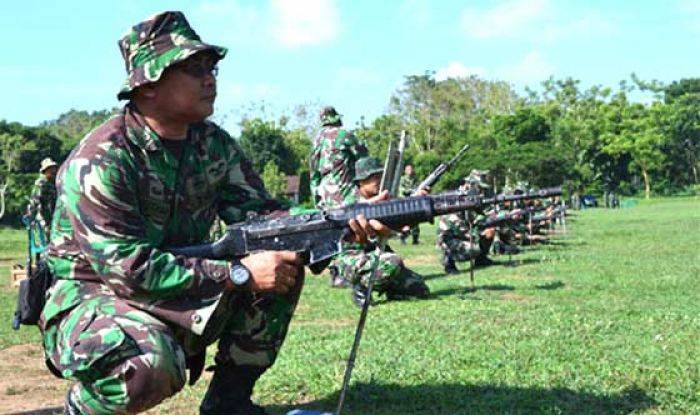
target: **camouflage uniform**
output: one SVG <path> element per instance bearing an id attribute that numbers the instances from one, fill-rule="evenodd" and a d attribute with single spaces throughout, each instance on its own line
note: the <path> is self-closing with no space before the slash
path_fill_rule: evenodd
<path id="1" fill-rule="evenodd" d="M 474 227 L 470 227 L 466 215 L 457 213 L 441 216 L 438 225 L 438 237 L 436 241 L 436 245 L 443 253 L 444 258 L 450 257 L 455 261 L 468 261 L 478 256 L 481 252 L 478 242 L 478 233 Z"/>
<path id="2" fill-rule="evenodd" d="M 414 175 L 407 175 L 405 174 L 401 176 L 399 183 L 399 192 L 400 196 L 405 197 L 411 196 L 416 189 L 419 183 L 417 181 Z M 404 244 L 407 237 L 410 232 L 414 244 L 418 244 L 420 232 L 420 229 L 418 225 L 411 227 L 409 231 L 405 232 L 401 231 L 401 239 Z"/>
<path id="3" fill-rule="evenodd" d="M 492 241 L 482 237 L 483 226 L 488 216 L 483 210 L 479 209 L 456 214 L 445 215 L 441 217 L 437 229 L 438 235 L 435 246 L 443 252 L 443 264 L 446 272 L 457 272 L 455 261 L 461 262 L 475 259 L 477 265 L 488 265 L 490 261 L 487 256 Z M 472 170 L 471 174 L 465 178 L 465 184 L 459 189 L 475 195 L 481 195 L 483 190 L 489 186 L 481 179 L 486 172 L 476 170 Z"/>
<path id="4" fill-rule="evenodd" d="M 323 110 L 326 112 L 331 111 L 335 114 L 331 119 L 325 118 L 322 112 L 322 122 L 323 126 L 313 141 L 313 151 L 310 158 L 310 169 L 311 175 L 310 182 L 311 190 L 316 207 L 320 209 L 327 209 L 356 203 L 358 198 L 357 188 L 353 182 L 355 174 L 354 167 L 357 160 L 368 155 L 365 142 L 359 139 L 350 131 L 342 128 L 340 117 L 331 106 Z"/>
<path id="5" fill-rule="evenodd" d="M 52 215 L 56 204 L 56 189 L 55 182 L 47 178 L 43 173 L 48 168 L 57 165 L 48 159 L 42 162 L 41 175 L 35 182 L 30 196 L 27 208 L 27 215 L 29 219 L 37 221 L 43 230 L 48 233 L 50 229 Z"/>
<path id="6" fill-rule="evenodd" d="M 236 143 L 226 132 L 209 121 L 191 124 L 179 160 L 168 151 L 135 106 L 127 104 L 121 113 L 94 130 L 73 150 L 57 174 L 58 198 L 48 253 L 48 263 L 56 278 L 40 320 L 46 361 L 56 374 L 75 381 L 66 403 L 68 413 L 106 414 L 143 412 L 180 390 L 185 385 L 185 367 L 191 367 L 190 380 L 201 370 L 206 346 L 219 339 L 216 361 L 222 367 L 238 367 L 243 375 L 258 376 L 275 361 L 300 293 L 301 279 L 287 296 L 269 295 L 255 301 L 248 293 L 223 291 L 229 272 L 228 262 L 176 256 L 163 250 L 167 247 L 187 245 L 204 241 L 217 214 L 228 223 L 241 221 L 249 211 L 260 212 L 278 208 Z M 137 40 L 155 38 L 156 54 L 171 41 L 178 44 L 176 57 L 184 59 L 195 51 L 213 49 L 223 58 L 225 50 L 200 43 L 181 13 L 166 12 L 137 25 L 121 42 L 124 56 L 138 56 L 143 50 L 131 50 Z M 138 76 L 152 76 L 156 69 L 132 69 L 130 80 L 120 94 L 142 81 Z M 173 37 L 161 33 L 170 29 Z M 162 61 L 163 66 L 178 61 Z"/>
<path id="7" fill-rule="evenodd" d="M 400 256 L 393 252 L 387 244 L 382 252 L 376 252 L 376 245 L 370 243 L 364 246 L 352 243 L 345 243 L 342 252 L 335 257 L 331 265 L 337 269 L 340 276 L 353 285 L 366 287 L 371 276 L 374 280 L 374 286 L 377 293 L 384 293 L 390 297 L 417 292 L 424 292 L 422 296 L 427 295 L 428 289 L 422 277 L 405 266 Z M 363 180 L 383 171 L 380 161 L 376 158 L 364 157 L 355 164 L 357 173 L 355 181 Z M 360 196 L 358 202 L 366 202 L 367 200 Z M 376 267 L 372 269 L 376 261 Z"/>

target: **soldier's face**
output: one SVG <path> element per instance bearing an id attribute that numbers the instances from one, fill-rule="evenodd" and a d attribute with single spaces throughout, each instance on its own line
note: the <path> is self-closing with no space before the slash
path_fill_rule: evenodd
<path id="1" fill-rule="evenodd" d="M 213 107 L 216 97 L 216 88 L 215 67 L 216 61 L 210 53 L 201 52 L 167 69 L 161 78 L 153 87 L 156 103 L 161 110 L 174 120 L 187 123 L 200 122 L 213 113 Z"/>
<path id="2" fill-rule="evenodd" d="M 381 174 L 375 174 L 364 180 L 360 180 L 359 185 L 359 191 L 361 195 L 365 198 L 370 198 L 375 196 L 379 194 L 380 187 L 381 181 Z"/>
<path id="3" fill-rule="evenodd" d="M 409 176 L 411 176 L 413 173 L 413 167 L 411 165 L 407 165 L 405 168 L 405 174 Z"/>
<path id="4" fill-rule="evenodd" d="M 53 166 L 44 170 L 44 174 L 46 178 L 50 180 L 54 178 L 56 175 L 57 171 L 57 167 Z"/>

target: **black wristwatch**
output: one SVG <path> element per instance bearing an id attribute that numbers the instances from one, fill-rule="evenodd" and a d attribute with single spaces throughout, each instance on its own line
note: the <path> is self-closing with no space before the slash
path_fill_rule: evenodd
<path id="1" fill-rule="evenodd" d="M 243 287 L 247 285 L 251 278 L 251 273 L 249 269 L 242 264 L 243 263 L 237 262 L 239 263 L 233 263 L 230 269 L 229 277 L 232 283 L 238 288 Z"/>

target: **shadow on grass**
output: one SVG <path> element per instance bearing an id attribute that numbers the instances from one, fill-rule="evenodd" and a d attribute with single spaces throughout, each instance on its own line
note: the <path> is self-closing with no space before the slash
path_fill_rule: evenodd
<path id="1" fill-rule="evenodd" d="M 558 281 L 554 281 L 549 283 L 537 285 L 536 284 L 535 288 L 541 290 L 552 290 L 559 289 L 565 286 L 564 282 Z"/>
<path id="2" fill-rule="evenodd" d="M 486 269 L 490 267 L 502 266 L 503 267 L 516 267 L 520 265 L 538 264 L 544 261 L 540 258 L 526 258 L 520 259 L 516 256 L 514 256 L 509 260 L 507 255 L 497 255 L 492 265 L 482 266 L 476 266 L 475 271 Z M 422 275 L 425 281 L 440 278 L 448 278 L 456 276 L 467 275 L 469 274 L 469 262 L 465 262 L 461 263 L 460 268 L 456 274 L 449 275 L 444 272 L 436 272 L 429 274 Z"/>
<path id="3" fill-rule="evenodd" d="M 513 256 L 512 260 L 508 260 L 506 255 L 500 257 L 506 259 L 503 261 L 499 261 L 494 265 L 498 265 L 506 267 L 514 267 L 540 263 L 543 262 L 543 258 L 518 258 L 517 256 Z"/>
<path id="4" fill-rule="evenodd" d="M 20 256 L 0 256 L 0 261 L 14 261 L 20 263 L 22 259 Z"/>
<path id="5" fill-rule="evenodd" d="M 515 290 L 515 286 L 500 284 L 493 284 L 489 285 L 476 285 L 473 290 L 471 286 L 457 287 L 433 291 L 431 291 L 431 297 L 436 297 L 457 295 L 461 295 L 473 293 L 480 291 L 511 291 Z"/>
<path id="6" fill-rule="evenodd" d="M 430 385 L 402 386 L 391 384 L 363 383 L 351 386 L 347 394 L 343 414 L 349 415 L 382 414 L 531 414 L 596 414 L 619 415 L 641 412 L 658 404 L 640 388 L 629 388 L 621 392 L 602 395 L 563 388 L 512 387 L 508 386 L 446 384 Z M 327 397 L 299 406 L 273 406 L 266 408 L 274 413 L 284 414 L 295 408 L 312 410 L 335 411 L 339 392 L 335 392 Z"/>
<path id="7" fill-rule="evenodd" d="M 449 277 L 450 276 L 443 272 L 441 273 L 434 273 L 423 275 L 424 280 L 429 280 L 433 279 Z M 460 275 L 462 272 L 463 271 L 460 271 Z M 468 271 L 469 270 L 465 271 L 468 272 Z"/>
<path id="8" fill-rule="evenodd" d="M 55 408 L 50 408 L 30 410 L 21 412 L 12 412 L 7 415 L 59 415 L 63 414 L 63 407 L 53 407 Z"/>

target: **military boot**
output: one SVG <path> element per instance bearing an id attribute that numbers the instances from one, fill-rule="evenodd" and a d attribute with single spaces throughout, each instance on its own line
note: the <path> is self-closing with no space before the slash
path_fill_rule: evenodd
<path id="1" fill-rule="evenodd" d="M 477 256 L 474 262 L 474 266 L 481 267 L 490 266 L 495 264 L 495 262 L 488 258 L 486 254 L 482 254 L 478 256 Z"/>
<path id="2" fill-rule="evenodd" d="M 229 363 L 217 364 L 214 374 L 200 407 L 200 415 L 270 415 L 262 407 L 253 403 L 251 397 L 255 383 L 265 370 L 265 368 L 247 365 L 237 365 Z"/>
<path id="3" fill-rule="evenodd" d="M 444 267 L 444 270 L 446 274 L 456 274 L 459 272 L 451 255 L 445 255 L 443 258 L 442 262 Z"/>
<path id="4" fill-rule="evenodd" d="M 366 301 L 369 301 L 367 290 L 368 289 L 359 283 L 354 285 L 351 293 L 352 299 L 354 304 L 361 308 L 363 307 Z"/>
<path id="5" fill-rule="evenodd" d="M 480 254 L 475 258 L 474 265 L 479 267 L 490 266 L 496 263 L 487 257 L 488 253 L 491 246 L 491 241 L 485 239 L 484 237 L 479 240 L 479 244 Z"/>
<path id="6" fill-rule="evenodd" d="M 344 278 L 340 274 L 338 267 L 334 265 L 329 266 L 330 280 L 330 286 L 333 288 L 345 288 L 349 286 L 349 282 Z"/>
<path id="7" fill-rule="evenodd" d="M 504 243 L 502 247 L 503 249 L 503 254 L 509 254 L 511 255 L 518 254 L 520 251 L 518 247 L 512 244 L 506 244 Z"/>
<path id="8" fill-rule="evenodd" d="M 407 267 L 403 267 L 402 272 L 402 282 L 397 284 L 391 284 L 386 291 L 386 296 L 388 300 L 397 300 L 413 298 L 419 298 L 424 299 L 429 297 L 430 293 L 429 287 L 425 283 L 422 276 Z"/>

